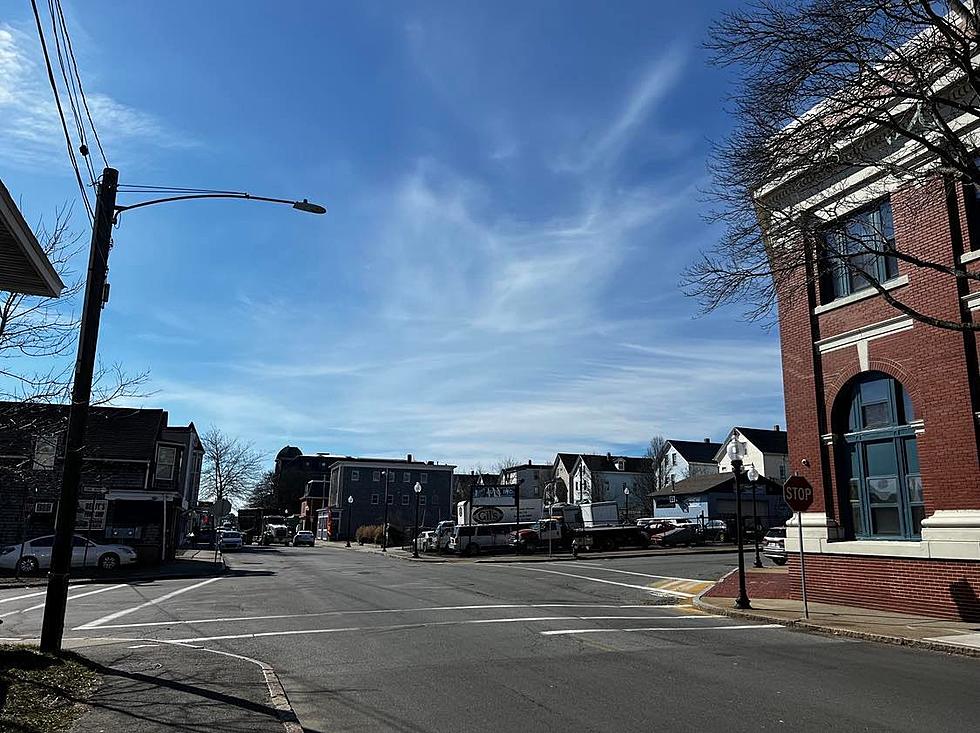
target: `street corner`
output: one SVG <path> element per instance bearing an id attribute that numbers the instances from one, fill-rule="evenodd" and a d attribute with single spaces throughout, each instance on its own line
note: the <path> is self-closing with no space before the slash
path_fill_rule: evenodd
<path id="1" fill-rule="evenodd" d="M 86 702 L 86 710 L 73 729 L 74 733 L 110 732 L 129 729 L 136 720 L 144 733 L 191 729 L 209 729 L 232 733 L 293 733 L 301 731 L 280 683 L 271 666 L 248 657 L 186 645 L 171 644 L 135 639 L 72 640 L 72 648 L 103 681 Z"/>

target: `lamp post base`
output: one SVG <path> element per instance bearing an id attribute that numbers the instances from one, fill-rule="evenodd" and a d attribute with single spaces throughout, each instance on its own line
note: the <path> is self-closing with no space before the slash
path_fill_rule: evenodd
<path id="1" fill-rule="evenodd" d="M 751 610 L 752 608 L 749 599 L 746 597 L 737 597 L 733 606 L 733 607 L 740 610 Z"/>

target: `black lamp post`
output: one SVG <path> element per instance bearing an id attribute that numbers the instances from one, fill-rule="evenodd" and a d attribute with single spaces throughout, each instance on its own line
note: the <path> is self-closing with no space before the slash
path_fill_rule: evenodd
<path id="1" fill-rule="evenodd" d="M 628 526 L 629 522 L 629 499 L 630 491 L 629 487 L 624 487 L 625 503 L 625 522 Z"/>
<path id="2" fill-rule="evenodd" d="M 85 440 L 101 315 L 108 294 L 107 279 L 112 230 L 122 212 L 153 205 L 191 199 L 243 199 L 290 205 L 297 210 L 317 214 L 325 213 L 326 209 L 305 199 L 301 201 L 254 196 L 245 192 L 192 190 L 145 186 L 120 187 L 118 170 L 106 166 L 98 184 L 84 298 L 82 307 L 61 482 L 59 510 L 57 514 L 39 648 L 44 652 L 59 652 L 62 646 L 78 497 L 85 447 Z M 158 193 L 173 192 L 179 194 L 128 205 L 117 205 L 117 193 Z"/>
<path id="3" fill-rule="evenodd" d="M 352 506 L 354 499 L 352 495 L 349 495 L 347 499 L 348 506 L 347 517 L 347 523 L 346 542 L 345 547 L 350 548 L 352 543 L 350 542 L 351 536 L 351 522 Z"/>
<path id="4" fill-rule="evenodd" d="M 740 483 L 742 467 L 741 451 L 736 438 L 734 436 L 728 447 L 728 454 L 731 460 L 732 469 L 734 480 L 734 488 L 736 499 L 736 523 L 738 559 L 739 593 L 734 605 L 738 609 L 751 609 L 750 601 L 747 594 L 745 576 L 745 569 L 743 551 L 743 543 L 744 529 L 742 513 L 741 492 L 741 487 Z"/>
<path id="5" fill-rule="evenodd" d="M 750 466 L 746 473 L 748 479 L 752 484 L 753 513 L 754 525 L 753 535 L 755 550 L 755 555 L 754 568 L 762 568 L 763 564 L 761 560 L 759 538 L 760 528 L 757 509 L 757 483 L 760 476 L 754 466 Z"/>
<path id="6" fill-rule="evenodd" d="M 422 490 L 422 485 L 417 481 L 414 486 L 415 500 L 415 515 L 413 531 L 413 557 L 418 559 L 418 531 L 419 509 L 419 500 Z"/>
<path id="7" fill-rule="evenodd" d="M 388 533 L 388 510 L 389 480 L 391 472 L 389 468 L 382 471 L 385 481 L 383 516 L 382 547 L 382 552 L 386 553 L 387 549 Z"/>

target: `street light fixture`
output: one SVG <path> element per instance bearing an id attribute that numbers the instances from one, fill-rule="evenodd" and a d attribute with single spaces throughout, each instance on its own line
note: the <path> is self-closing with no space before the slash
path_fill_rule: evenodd
<path id="1" fill-rule="evenodd" d="M 418 532 L 419 510 L 419 500 L 422 490 L 422 485 L 417 481 L 414 486 L 415 500 L 415 517 L 413 531 L 413 557 L 418 559 Z"/>
<path id="2" fill-rule="evenodd" d="M 754 465 L 750 465 L 746 473 L 748 479 L 752 485 L 753 513 L 754 524 L 753 537 L 755 549 L 755 555 L 754 568 L 762 568 L 763 564 L 761 560 L 759 539 L 760 527 L 757 508 L 757 485 L 760 475 Z"/>
<path id="3" fill-rule="evenodd" d="M 350 548 L 351 546 L 350 537 L 351 539 L 351 521 L 352 507 L 354 500 L 353 496 L 349 495 L 347 499 L 348 506 L 347 517 L 347 523 L 346 542 L 345 547 Z"/>
<path id="4" fill-rule="evenodd" d="M 737 437 L 733 437 L 728 446 L 727 452 L 731 462 L 734 480 L 734 488 L 736 499 L 736 525 L 738 557 L 739 594 L 734 604 L 736 609 L 752 609 L 746 590 L 745 571 L 743 551 L 744 528 L 742 516 L 741 493 L 740 481 L 743 463 L 742 458 L 742 450 Z"/>
<path id="5" fill-rule="evenodd" d="M 192 198 L 234 198 L 288 204 L 299 210 L 319 214 L 325 213 L 325 208 L 304 199 L 300 201 L 253 196 L 243 192 L 196 192 L 121 206 L 116 203 L 119 173 L 117 169 L 106 167 L 98 184 L 84 299 L 82 309 L 65 447 L 65 455 L 61 483 L 59 511 L 57 515 L 39 647 L 44 653 L 61 651 L 68 593 L 68 583 L 79 489 L 101 314 L 105 300 L 112 227 L 122 212 L 151 205 Z M 152 187 L 132 187 L 146 189 Z"/>
<path id="6" fill-rule="evenodd" d="M 381 471 L 385 481 L 384 504 L 383 513 L 382 550 L 383 554 L 387 552 L 388 530 L 388 512 L 389 482 L 391 471 L 389 468 Z"/>

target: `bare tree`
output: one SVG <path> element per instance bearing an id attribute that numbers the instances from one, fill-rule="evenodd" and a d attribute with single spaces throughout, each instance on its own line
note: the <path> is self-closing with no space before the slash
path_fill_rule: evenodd
<path id="1" fill-rule="evenodd" d="M 267 470 L 262 473 L 249 490 L 245 499 L 247 506 L 252 507 L 259 507 L 269 510 L 273 509 L 278 510 L 280 507 L 280 502 L 276 490 L 275 472 L 272 470 Z"/>
<path id="2" fill-rule="evenodd" d="M 256 451 L 251 443 L 229 435 L 212 425 L 201 437 L 204 450 L 204 458 L 202 474 L 202 485 L 203 493 L 217 503 L 223 498 L 233 502 L 244 500 L 249 497 L 260 477 L 264 459 L 262 455 Z"/>
<path id="3" fill-rule="evenodd" d="M 72 270 L 72 263 L 84 248 L 79 235 L 69 229 L 70 208 L 64 207 L 57 211 L 52 225 L 49 229 L 42 220 L 35 228 L 43 250 L 66 285 L 59 298 L 28 295 L 0 290 L 0 399 L 25 402 L 67 402 L 70 397 L 74 366 L 74 357 L 80 325 L 79 300 L 86 281 Z M 119 363 L 109 366 L 99 363 L 94 376 L 92 404 L 108 404 L 121 399 L 147 396 L 146 387 L 148 372 L 127 373 Z M 36 366 L 38 361 L 44 365 L 40 370 Z"/>
<path id="4" fill-rule="evenodd" d="M 730 303 L 741 303 L 750 318 L 771 319 L 776 301 L 828 291 L 836 281 L 854 289 L 874 289 L 888 305 L 917 320 L 942 329 L 980 331 L 980 323 L 930 311 L 928 305 L 913 305 L 884 285 L 902 269 L 927 270 L 967 291 L 968 281 L 980 281 L 980 273 L 898 241 L 892 236 L 891 209 L 853 219 L 847 226 L 828 229 L 828 224 L 853 207 L 854 178 L 863 176 L 871 196 L 882 196 L 908 183 L 933 188 L 940 196 L 903 196 L 902 221 L 914 222 L 937 197 L 953 207 L 958 184 L 966 185 L 968 198 L 975 196 L 980 180 L 976 148 L 980 119 L 980 81 L 977 2 L 962 0 L 802 0 L 792 3 L 758 0 L 747 8 L 726 13 L 712 29 L 707 45 L 719 65 L 734 68 L 739 78 L 733 98 L 735 129 L 713 152 L 712 221 L 723 226 L 721 239 L 686 270 L 683 285 L 707 312 Z M 819 203 L 811 196 L 819 190 L 831 194 Z"/>

